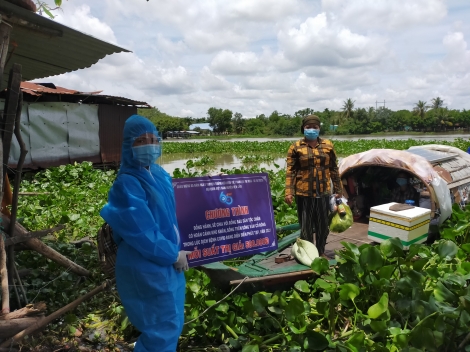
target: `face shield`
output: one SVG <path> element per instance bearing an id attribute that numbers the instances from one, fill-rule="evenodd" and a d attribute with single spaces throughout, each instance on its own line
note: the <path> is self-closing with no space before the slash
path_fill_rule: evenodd
<path id="1" fill-rule="evenodd" d="M 158 133 L 150 132 L 146 132 L 137 137 L 132 139 L 132 151 L 133 159 L 138 161 L 140 165 L 145 167 L 153 163 L 157 163 L 157 160 L 161 158 L 161 138 Z"/>

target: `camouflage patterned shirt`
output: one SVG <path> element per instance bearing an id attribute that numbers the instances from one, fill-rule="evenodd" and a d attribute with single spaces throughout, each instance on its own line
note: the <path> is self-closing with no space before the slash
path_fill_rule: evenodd
<path id="1" fill-rule="evenodd" d="M 318 197 L 331 194 L 330 178 L 333 184 L 334 193 L 342 193 L 342 188 L 337 163 L 337 159 L 332 142 L 325 139 L 318 138 L 319 144 L 314 148 L 310 147 L 304 139 L 298 140 L 289 147 L 287 158 L 286 183 L 285 196 L 292 195 L 314 197 Z"/>

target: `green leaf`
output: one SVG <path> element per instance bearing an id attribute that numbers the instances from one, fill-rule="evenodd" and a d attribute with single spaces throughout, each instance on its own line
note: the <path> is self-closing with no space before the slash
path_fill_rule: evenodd
<path id="1" fill-rule="evenodd" d="M 205 303 L 208 307 L 212 306 L 217 302 L 214 300 L 206 300 Z"/>
<path id="2" fill-rule="evenodd" d="M 297 299 L 291 299 L 291 300 L 285 309 L 286 319 L 291 322 L 294 322 L 297 318 L 302 316 L 305 312 L 303 302 Z"/>
<path id="3" fill-rule="evenodd" d="M 331 284 L 320 278 L 316 280 L 314 284 L 315 287 L 318 287 L 328 291 L 329 290 L 334 289 L 334 286 Z"/>
<path id="4" fill-rule="evenodd" d="M 220 312 L 227 313 L 229 309 L 229 305 L 225 302 L 221 302 L 215 309 L 215 310 Z"/>
<path id="5" fill-rule="evenodd" d="M 320 275 L 326 272 L 329 268 L 329 263 L 325 258 L 321 257 L 316 257 L 318 258 L 315 258 L 311 265 L 311 269 L 316 273 Z"/>
<path id="6" fill-rule="evenodd" d="M 470 253 L 470 243 L 467 243 L 463 244 L 460 246 L 465 252 Z"/>
<path id="7" fill-rule="evenodd" d="M 388 239 L 380 244 L 380 248 L 381 252 L 388 258 L 401 257 L 404 257 L 403 246 L 401 242 L 398 238 L 390 238 L 392 239 Z"/>
<path id="8" fill-rule="evenodd" d="M 446 301 L 449 302 L 453 302 L 456 298 L 456 297 L 443 283 L 439 281 L 440 282 L 437 282 L 436 286 L 433 291 L 435 297 L 437 301 L 442 302 Z"/>
<path id="9" fill-rule="evenodd" d="M 365 336 L 364 332 L 362 331 L 354 333 L 353 333 L 349 339 L 347 340 L 347 344 L 356 348 L 357 349 L 359 349 L 364 346 Z"/>
<path id="10" fill-rule="evenodd" d="M 300 280 L 296 282 L 295 281 L 294 287 L 299 291 L 305 293 L 309 293 L 310 291 L 309 284 L 304 280 Z"/>
<path id="11" fill-rule="evenodd" d="M 388 311 L 388 293 L 385 292 L 377 303 L 373 305 L 369 308 L 367 312 L 368 316 L 372 319 L 376 319 L 380 317 L 383 314 Z"/>
<path id="12" fill-rule="evenodd" d="M 359 263 L 359 259 L 360 253 L 359 249 L 355 244 L 348 242 L 341 242 L 341 244 L 345 247 L 339 253 L 341 257 L 347 260 L 350 260 L 354 262 Z"/>
<path id="13" fill-rule="evenodd" d="M 378 274 L 381 279 L 384 279 L 389 280 L 396 267 L 397 266 L 391 265 L 386 265 L 388 266 L 384 266 L 379 270 Z"/>
<path id="14" fill-rule="evenodd" d="M 458 251 L 458 247 L 454 242 L 449 240 L 446 240 L 439 243 L 437 250 L 439 256 L 444 259 L 444 258 L 448 257 L 452 258 L 456 255 Z"/>
<path id="15" fill-rule="evenodd" d="M 123 331 L 130 325 L 130 323 L 128 317 L 127 316 L 122 320 L 120 328 L 122 332 Z"/>
<path id="16" fill-rule="evenodd" d="M 259 348 L 258 344 L 254 345 L 245 345 L 242 350 L 242 352 L 259 352 Z"/>
<path id="17" fill-rule="evenodd" d="M 371 321 L 370 325 L 372 329 L 376 332 L 382 332 L 386 330 L 387 328 L 387 322 L 382 320 L 374 320 L 376 321 Z"/>
<path id="18" fill-rule="evenodd" d="M 268 309 L 271 312 L 275 314 L 280 315 L 284 312 L 283 311 L 281 308 L 273 306 L 269 306 Z"/>
<path id="19" fill-rule="evenodd" d="M 54 17 L 54 16 L 49 10 L 47 7 L 47 5 L 42 5 L 41 8 L 52 20 Z"/>
<path id="20" fill-rule="evenodd" d="M 307 325 L 302 326 L 299 330 L 293 323 L 289 322 L 288 324 L 289 328 L 293 333 L 297 335 L 305 333 L 307 326 Z"/>
<path id="21" fill-rule="evenodd" d="M 360 289 L 356 285 L 347 283 L 349 284 L 344 284 L 340 286 L 340 290 L 339 294 L 341 299 L 344 300 L 350 300 L 354 301 L 354 300 L 360 293 Z"/>
<path id="22" fill-rule="evenodd" d="M 434 336 L 432 330 L 428 328 L 421 325 L 417 325 L 410 333 L 410 343 L 413 347 L 431 350 L 437 350 L 434 341 Z"/>
<path id="23" fill-rule="evenodd" d="M 252 303 L 254 307 L 254 308 L 258 313 L 262 313 L 268 305 L 269 303 L 268 299 L 265 295 L 260 293 L 257 293 L 252 296 Z"/>
<path id="24" fill-rule="evenodd" d="M 189 281 L 188 283 L 187 281 L 187 285 L 192 292 L 197 294 L 198 293 L 200 289 L 200 285 L 197 283 L 193 281 Z"/>
<path id="25" fill-rule="evenodd" d="M 361 265 L 364 270 L 373 271 L 380 269 L 383 265 L 383 259 L 381 254 L 377 248 L 370 246 L 372 247 L 367 247 L 361 252 L 359 260 Z"/>
<path id="26" fill-rule="evenodd" d="M 327 338 L 322 334 L 318 332 L 314 331 L 310 331 L 305 335 L 307 335 L 305 339 L 304 340 L 304 349 L 307 351 L 322 351 L 326 348 L 328 347 L 329 343 Z"/>
<path id="27" fill-rule="evenodd" d="M 470 313 L 470 295 L 468 294 L 464 296 L 460 296 L 459 299 L 460 304 L 466 311 Z"/>

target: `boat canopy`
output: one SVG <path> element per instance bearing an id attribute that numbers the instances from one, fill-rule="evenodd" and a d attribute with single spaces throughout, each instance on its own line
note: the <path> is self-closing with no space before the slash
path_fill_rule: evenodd
<path id="1" fill-rule="evenodd" d="M 452 213 L 452 203 L 449 189 L 446 182 L 433 167 L 432 163 L 428 160 L 432 152 L 430 149 L 427 155 L 423 156 L 416 153 L 417 149 L 405 151 L 406 150 L 382 149 L 372 149 L 368 151 L 351 155 L 341 160 L 339 167 L 341 177 L 343 177 L 352 170 L 362 167 L 373 166 L 377 166 L 386 167 L 403 170 L 413 174 L 429 187 L 431 199 L 436 203 L 437 207 L 432 206 L 432 212 L 440 214 L 440 224 Z M 441 154 L 440 157 L 445 157 Z"/>

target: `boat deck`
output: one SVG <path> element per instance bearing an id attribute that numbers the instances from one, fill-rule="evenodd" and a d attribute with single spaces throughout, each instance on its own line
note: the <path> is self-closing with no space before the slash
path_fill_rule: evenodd
<path id="1" fill-rule="evenodd" d="M 276 264 L 276 258 L 288 258 L 291 253 L 291 248 L 293 243 L 300 234 L 300 230 L 284 238 L 278 242 L 278 250 L 257 254 L 238 267 L 230 267 L 220 262 L 204 265 L 202 268 L 217 285 L 222 289 L 227 290 L 232 286 L 244 282 L 244 286 L 256 287 L 266 289 L 273 288 L 277 288 L 283 285 L 291 285 L 293 281 L 305 279 L 314 275 L 314 272 L 308 267 L 299 263 L 294 259 L 287 260 Z M 343 247 L 341 242 L 348 242 L 353 243 L 359 246 L 365 243 L 373 243 L 367 238 L 368 224 L 362 223 L 354 223 L 351 227 L 341 234 L 331 233 L 328 237 L 325 253 L 330 259 L 330 265 L 336 265 L 335 252 Z"/>
<path id="2" fill-rule="evenodd" d="M 360 223 L 354 223 L 348 230 L 340 234 L 332 233 L 329 234 L 324 254 L 330 258 L 330 264 L 334 264 L 333 260 L 335 256 L 335 251 L 343 248 L 342 242 L 349 242 L 359 246 L 366 243 L 369 244 L 373 242 L 367 238 L 368 224 Z M 290 245 L 284 249 L 276 256 L 267 258 L 258 262 L 257 264 L 269 270 L 276 271 L 285 267 L 290 267 L 298 263 L 294 260 L 278 263 L 274 261 L 275 257 L 281 256 L 290 256 L 292 244 Z"/>

